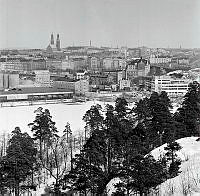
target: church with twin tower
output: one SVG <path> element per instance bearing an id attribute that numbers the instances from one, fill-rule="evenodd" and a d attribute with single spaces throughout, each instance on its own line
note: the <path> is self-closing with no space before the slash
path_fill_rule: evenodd
<path id="1" fill-rule="evenodd" d="M 58 33 L 57 35 L 56 42 L 54 41 L 54 37 L 53 33 L 51 34 L 50 43 L 47 48 L 47 51 L 51 52 L 60 51 L 61 50 L 60 43 L 60 38 Z"/>

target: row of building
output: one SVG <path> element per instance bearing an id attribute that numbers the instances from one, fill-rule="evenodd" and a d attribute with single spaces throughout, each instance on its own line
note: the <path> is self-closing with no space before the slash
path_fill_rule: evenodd
<path id="1" fill-rule="evenodd" d="M 187 57 L 181 56 L 183 57 L 179 56 L 181 57 L 174 57 L 167 55 L 154 55 L 154 54 L 150 56 L 149 60 L 151 64 L 169 64 L 173 63 L 179 65 L 189 65 L 189 58 Z"/>
<path id="2" fill-rule="evenodd" d="M 77 78 L 71 79 L 64 77 L 50 76 L 50 72 L 46 70 L 36 71 L 35 74 L 34 81 L 30 87 L 42 87 L 60 89 L 70 91 L 76 94 L 81 94 L 83 95 L 90 91 L 105 90 L 117 91 L 120 90 L 130 90 L 132 86 L 131 81 L 127 76 L 125 72 L 121 71 L 115 72 L 109 72 L 102 74 L 92 74 L 89 76 L 86 72 L 81 75 L 77 76 Z M 175 73 L 159 76 L 155 76 L 146 80 L 146 84 L 152 92 L 154 91 L 159 93 L 162 91 L 166 91 L 170 97 L 174 97 L 183 96 L 187 92 L 189 84 L 193 81 L 200 82 L 200 69 L 196 70 L 191 70 L 185 74 L 179 73 Z M 18 73 L 0 73 L 0 90 L 10 89 L 17 88 L 27 88 L 28 86 L 23 83 L 21 78 L 20 78 Z"/>

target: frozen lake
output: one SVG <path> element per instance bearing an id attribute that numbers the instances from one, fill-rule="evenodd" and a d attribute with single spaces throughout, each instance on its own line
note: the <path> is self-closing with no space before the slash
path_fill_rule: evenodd
<path id="1" fill-rule="evenodd" d="M 69 122 L 73 133 L 77 133 L 79 130 L 83 130 L 85 125 L 84 121 L 82 119 L 87 110 L 93 105 L 97 104 L 97 103 L 102 105 L 102 107 L 104 107 L 106 103 L 102 102 L 100 102 L 88 101 L 88 102 L 75 105 L 63 104 L 54 104 L 36 105 L 28 106 L 6 107 L 1 107 L 0 110 L 0 134 L 5 132 L 10 133 L 17 126 L 21 128 L 22 132 L 26 132 L 30 133 L 30 129 L 27 125 L 32 122 L 35 118 L 35 114 L 34 112 L 38 107 L 42 107 L 44 109 L 49 109 L 50 112 L 53 120 L 56 124 L 58 131 L 62 132 L 65 128 L 66 123 Z M 110 103 L 108 104 L 112 104 L 114 103 Z"/>

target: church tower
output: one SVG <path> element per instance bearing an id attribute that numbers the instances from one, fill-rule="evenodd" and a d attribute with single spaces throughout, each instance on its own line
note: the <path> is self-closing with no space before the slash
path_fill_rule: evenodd
<path id="1" fill-rule="evenodd" d="M 52 45 L 53 47 L 54 43 L 54 37 L 52 32 L 51 37 L 50 45 Z"/>
<path id="2" fill-rule="evenodd" d="M 59 34 L 57 34 L 56 45 L 57 50 L 60 51 L 61 50 L 60 45 L 60 41 Z"/>

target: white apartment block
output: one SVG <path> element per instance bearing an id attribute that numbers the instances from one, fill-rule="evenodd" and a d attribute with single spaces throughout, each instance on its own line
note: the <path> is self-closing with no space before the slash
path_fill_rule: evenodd
<path id="1" fill-rule="evenodd" d="M 151 55 L 150 58 L 150 64 L 157 64 L 166 63 L 170 63 L 172 59 L 172 58 L 168 56 L 163 56 Z"/>
<path id="2" fill-rule="evenodd" d="M 125 88 L 130 88 L 130 80 L 123 79 L 119 81 L 119 86 L 120 90 L 123 90 Z"/>
<path id="3" fill-rule="evenodd" d="M 162 76 L 155 76 L 152 81 L 151 86 L 152 91 L 159 92 L 163 91 L 167 92 L 168 96 L 173 97 L 184 96 L 188 89 L 188 86 L 191 81 L 192 83 L 192 81 L 188 79 L 178 78 L 173 77 L 164 75 Z"/>

